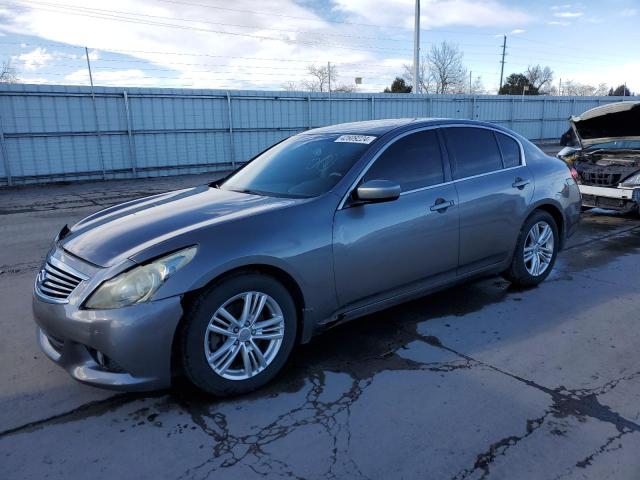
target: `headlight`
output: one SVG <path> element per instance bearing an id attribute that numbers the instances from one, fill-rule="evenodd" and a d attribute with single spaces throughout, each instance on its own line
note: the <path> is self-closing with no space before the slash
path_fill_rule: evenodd
<path id="1" fill-rule="evenodd" d="M 621 184 L 621 186 L 629 187 L 636 186 L 640 186 L 640 172 L 639 172 L 624 180 Z"/>
<path id="2" fill-rule="evenodd" d="M 169 277 L 192 260 L 197 252 L 197 246 L 192 246 L 122 273 L 100 285 L 93 293 L 85 304 L 86 309 L 113 309 L 147 301 Z"/>

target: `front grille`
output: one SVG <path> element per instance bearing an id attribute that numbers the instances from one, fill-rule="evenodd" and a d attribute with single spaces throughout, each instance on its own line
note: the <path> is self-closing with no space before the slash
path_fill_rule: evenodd
<path id="1" fill-rule="evenodd" d="M 638 167 L 631 165 L 600 165 L 583 162 L 577 162 L 575 166 L 582 184 L 586 185 L 606 187 L 615 187 L 625 178 L 636 171 Z"/>
<path id="2" fill-rule="evenodd" d="M 613 186 L 617 186 L 620 182 L 622 178 L 622 175 L 618 173 L 609 173 L 605 171 L 591 171 L 589 172 L 581 172 L 580 175 L 583 184 L 597 186 L 602 186 L 606 187 Z"/>
<path id="3" fill-rule="evenodd" d="M 58 302 L 66 301 L 69 296 L 82 281 L 86 279 L 83 275 L 56 259 L 48 259 L 39 273 L 36 280 L 36 290 L 43 296 Z"/>

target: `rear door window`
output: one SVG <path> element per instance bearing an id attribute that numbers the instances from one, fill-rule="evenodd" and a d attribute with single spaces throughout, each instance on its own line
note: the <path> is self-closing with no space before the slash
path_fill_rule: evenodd
<path id="1" fill-rule="evenodd" d="M 376 179 L 389 180 L 400 184 L 402 192 L 443 183 L 444 179 L 442 154 L 436 130 L 425 130 L 402 137 L 389 146 L 378 158 L 364 176 L 364 181 Z"/>
<path id="2" fill-rule="evenodd" d="M 503 169 L 501 154 L 496 140 L 492 130 L 472 127 L 449 127 L 443 129 L 448 150 L 450 154 L 454 180 L 499 170 Z"/>

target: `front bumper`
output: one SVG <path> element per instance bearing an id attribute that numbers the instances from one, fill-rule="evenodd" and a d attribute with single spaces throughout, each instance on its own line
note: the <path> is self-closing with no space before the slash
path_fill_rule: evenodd
<path id="1" fill-rule="evenodd" d="M 110 389 L 132 391 L 152 390 L 168 387 L 171 383 L 171 357 L 174 334 L 183 312 L 179 296 L 112 310 L 82 310 L 73 305 L 48 303 L 34 294 L 32 303 L 34 316 L 38 325 L 38 340 L 42 350 L 50 359 L 62 367 L 75 379 L 84 383 Z"/>
<path id="2" fill-rule="evenodd" d="M 628 211 L 637 207 L 640 203 L 640 188 L 622 188 L 604 187 L 585 185 L 578 185 L 582 196 L 582 205 L 588 207 L 593 207 L 623 211 Z"/>

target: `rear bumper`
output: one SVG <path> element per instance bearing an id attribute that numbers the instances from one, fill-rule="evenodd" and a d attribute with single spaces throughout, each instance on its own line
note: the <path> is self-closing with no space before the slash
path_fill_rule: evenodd
<path id="1" fill-rule="evenodd" d="M 48 303 L 34 295 L 32 305 L 38 329 L 38 342 L 42 350 L 50 359 L 63 368 L 75 379 L 83 383 L 108 389 L 132 391 L 152 390 L 168 387 L 171 383 L 171 354 L 174 334 L 183 312 L 179 296 L 124 308 L 104 311 L 81 310 L 69 305 Z"/>
<path id="2" fill-rule="evenodd" d="M 623 211 L 627 211 L 637 207 L 640 202 L 640 188 L 630 189 L 632 188 L 622 188 L 602 187 L 586 185 L 578 185 L 582 196 L 582 202 L 583 206 L 618 210 Z"/>

